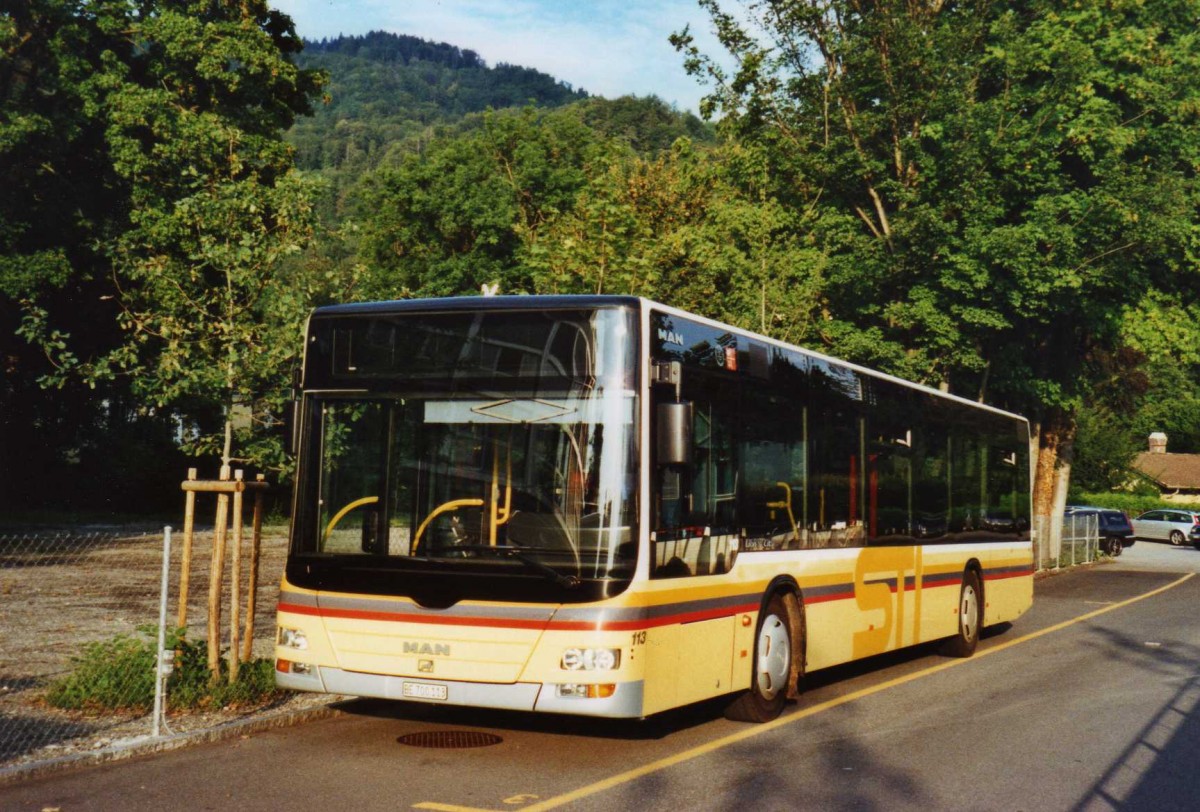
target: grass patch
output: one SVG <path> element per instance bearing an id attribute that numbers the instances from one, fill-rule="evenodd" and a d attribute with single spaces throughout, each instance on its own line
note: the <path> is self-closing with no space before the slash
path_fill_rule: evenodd
<path id="1" fill-rule="evenodd" d="M 151 627 L 142 627 L 138 636 L 119 635 L 109 640 L 87 644 L 80 655 L 72 658 L 73 668 L 69 674 L 51 684 L 45 697 L 48 704 L 61 709 L 91 711 L 149 711 L 153 708 L 156 671 L 156 630 Z M 262 705 L 282 694 L 275 686 L 273 664 L 270 659 L 257 659 L 240 665 L 238 679 L 230 684 L 228 677 L 228 663 L 222 659 L 219 680 L 213 685 L 207 663 L 207 644 L 205 640 L 188 641 L 179 632 L 168 635 L 166 646 L 176 651 L 175 667 L 167 682 L 167 707 L 171 710 L 202 710 Z"/>

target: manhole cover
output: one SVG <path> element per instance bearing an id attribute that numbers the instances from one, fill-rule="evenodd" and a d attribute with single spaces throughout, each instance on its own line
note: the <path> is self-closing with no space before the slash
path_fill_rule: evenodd
<path id="1" fill-rule="evenodd" d="M 491 746 L 502 742 L 502 737 L 493 734 L 471 731 L 423 731 L 400 736 L 397 741 L 402 745 L 427 748 L 442 749 L 455 749 Z"/>

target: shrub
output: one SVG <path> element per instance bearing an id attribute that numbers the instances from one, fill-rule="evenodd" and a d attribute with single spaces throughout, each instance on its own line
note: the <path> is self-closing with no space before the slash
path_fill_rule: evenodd
<path id="1" fill-rule="evenodd" d="M 149 711 L 153 707 L 156 671 L 156 630 L 152 627 L 139 628 L 140 637 L 119 635 L 109 640 L 87 644 L 83 652 L 72 659 L 74 667 L 69 674 L 51 685 L 45 700 L 52 706 L 65 709 L 94 711 L 105 710 Z M 237 682 L 229 684 L 228 663 L 223 659 L 220 664 L 220 679 L 212 685 L 207 664 L 207 644 L 205 640 L 188 641 L 179 631 L 167 635 L 166 646 L 176 651 L 175 667 L 167 682 L 168 708 L 176 710 L 207 709 L 264 704 L 280 695 L 274 684 L 273 662 L 267 658 L 240 664 Z"/>
<path id="2" fill-rule="evenodd" d="M 1178 508 L 1187 506 L 1165 502 L 1158 496 L 1124 492 L 1101 492 L 1097 493 L 1072 493 L 1069 498 L 1071 504 L 1087 505 L 1125 511 L 1132 517 L 1148 510 L 1164 508 Z"/>
<path id="3" fill-rule="evenodd" d="M 126 709 L 133 710 L 148 710 L 153 706 L 155 671 L 155 641 L 119 635 L 110 640 L 86 644 L 81 654 L 72 658 L 74 668 L 67 676 L 52 683 L 45 700 L 54 707 L 75 710 Z"/>

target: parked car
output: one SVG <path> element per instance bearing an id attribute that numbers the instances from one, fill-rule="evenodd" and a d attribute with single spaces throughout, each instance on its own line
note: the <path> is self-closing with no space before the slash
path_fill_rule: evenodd
<path id="1" fill-rule="evenodd" d="M 1200 524 L 1195 524 L 1190 532 L 1189 538 L 1196 549 L 1200 551 Z"/>
<path id="2" fill-rule="evenodd" d="M 1133 527 L 1127 513 L 1118 510 L 1087 506 L 1068 506 L 1063 517 L 1073 517 L 1093 515 L 1098 516 L 1098 527 L 1101 540 L 1101 550 L 1113 557 L 1119 556 L 1125 548 L 1131 546 L 1135 543 Z"/>
<path id="3" fill-rule="evenodd" d="M 1165 540 L 1176 546 L 1184 544 L 1195 527 L 1200 524 L 1200 512 L 1191 510 L 1171 509 L 1149 510 L 1132 520 L 1134 538 L 1145 540 Z"/>

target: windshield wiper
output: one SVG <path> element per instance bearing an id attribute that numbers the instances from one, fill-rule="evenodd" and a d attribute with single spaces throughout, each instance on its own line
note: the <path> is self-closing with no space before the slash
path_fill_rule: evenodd
<path id="1" fill-rule="evenodd" d="M 565 575 L 536 559 L 526 555 L 518 548 L 506 545 L 493 546 L 489 545 L 475 544 L 477 545 L 455 545 L 447 551 L 491 552 L 509 558 L 515 559 L 523 564 L 528 568 L 541 574 L 558 585 L 568 589 L 578 588 L 582 580 L 578 577 L 573 575 Z"/>

